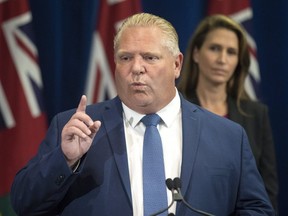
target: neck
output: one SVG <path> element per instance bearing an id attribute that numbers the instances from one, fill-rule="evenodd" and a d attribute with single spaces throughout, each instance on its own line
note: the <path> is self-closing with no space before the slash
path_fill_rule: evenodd
<path id="1" fill-rule="evenodd" d="M 196 93 L 198 98 L 201 106 L 206 109 L 218 115 L 223 116 L 227 115 L 228 111 L 227 98 L 227 94 L 225 90 L 225 88 L 202 88 L 199 86 L 198 88 L 197 86 Z"/>

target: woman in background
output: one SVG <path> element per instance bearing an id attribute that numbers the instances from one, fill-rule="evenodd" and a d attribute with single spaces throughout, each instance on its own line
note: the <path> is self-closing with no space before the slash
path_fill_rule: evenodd
<path id="1" fill-rule="evenodd" d="M 243 126 L 247 133 L 252 150 L 260 173 L 264 181 L 266 189 L 272 204 L 277 212 L 278 180 L 274 146 L 272 132 L 269 120 L 267 106 L 259 102 L 253 101 L 250 99 L 244 88 L 244 81 L 248 74 L 250 64 L 250 60 L 247 42 L 243 28 L 239 24 L 228 17 L 223 15 L 212 15 L 201 21 L 191 38 L 185 54 L 184 63 L 181 74 L 181 78 L 178 84 L 178 89 L 188 100 L 201 106 L 212 112 L 236 122 Z"/>

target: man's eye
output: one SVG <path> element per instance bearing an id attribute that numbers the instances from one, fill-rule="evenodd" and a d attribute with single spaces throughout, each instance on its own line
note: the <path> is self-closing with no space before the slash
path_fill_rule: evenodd
<path id="1" fill-rule="evenodd" d="M 128 61 L 132 58 L 131 57 L 127 56 L 120 56 L 119 60 L 120 59 L 122 61 Z"/>
<path id="2" fill-rule="evenodd" d="M 160 59 L 158 57 L 154 56 L 144 56 L 144 59 L 148 61 L 154 61 Z"/>

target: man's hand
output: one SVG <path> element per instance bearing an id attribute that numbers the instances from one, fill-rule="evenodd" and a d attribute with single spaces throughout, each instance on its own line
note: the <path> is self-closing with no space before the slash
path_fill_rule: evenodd
<path id="1" fill-rule="evenodd" d="M 86 153 L 89 149 L 95 136 L 101 125 L 100 121 L 93 122 L 91 118 L 86 114 L 87 97 L 83 95 L 80 101 L 77 109 L 75 114 L 71 118 L 64 127 L 62 131 L 62 138 L 61 147 L 64 154 L 66 158 L 67 162 L 70 167 Z"/>

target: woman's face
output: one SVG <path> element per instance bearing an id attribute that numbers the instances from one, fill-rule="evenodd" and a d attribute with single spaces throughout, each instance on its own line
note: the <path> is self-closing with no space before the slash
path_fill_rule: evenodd
<path id="1" fill-rule="evenodd" d="M 207 83 L 214 85 L 226 85 L 232 76 L 237 66 L 239 59 L 238 60 L 239 45 L 238 38 L 236 34 L 232 31 L 225 28 L 219 28 L 213 30 L 208 33 L 204 42 L 201 48 L 199 49 L 196 48 L 193 53 L 193 57 L 194 61 L 198 64 L 199 70 L 199 78 L 198 82 Z"/>

